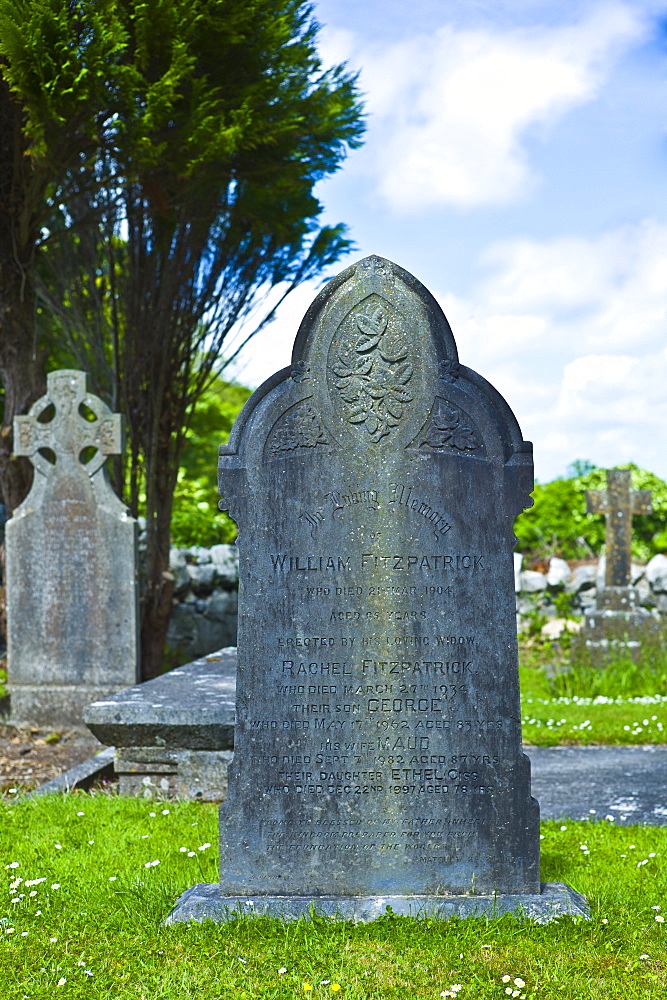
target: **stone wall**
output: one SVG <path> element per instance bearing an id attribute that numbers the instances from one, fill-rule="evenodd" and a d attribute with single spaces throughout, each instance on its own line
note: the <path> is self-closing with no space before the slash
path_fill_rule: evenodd
<path id="1" fill-rule="evenodd" d="M 547 572 L 523 569 L 523 557 L 515 552 L 515 586 L 517 606 L 517 620 L 519 631 L 524 630 L 536 613 L 551 619 L 560 619 L 565 609 L 576 615 L 583 615 L 595 609 L 597 589 L 604 584 L 605 566 L 604 555 L 597 561 L 570 564 L 564 560 L 554 557 L 550 560 Z M 633 564 L 631 582 L 636 591 L 639 605 L 658 613 L 667 615 L 667 555 L 656 555 L 645 565 Z"/>
<path id="2" fill-rule="evenodd" d="M 184 664 L 223 647 L 236 645 L 237 627 L 238 551 L 236 545 L 218 544 L 209 549 L 195 546 L 188 548 L 172 548 L 170 554 L 170 567 L 175 579 L 174 610 L 168 634 L 168 662 L 170 666 Z"/>

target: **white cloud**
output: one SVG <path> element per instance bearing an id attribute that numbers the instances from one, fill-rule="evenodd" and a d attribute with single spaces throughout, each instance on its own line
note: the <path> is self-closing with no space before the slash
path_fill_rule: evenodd
<path id="1" fill-rule="evenodd" d="M 603 466 L 633 460 L 667 478 L 667 458 L 663 431 L 667 423 L 667 226 L 646 219 L 637 225 L 620 227 L 595 239 L 562 239 L 545 243 L 523 240 L 497 246 L 485 255 L 485 265 L 494 269 L 467 300 L 451 296 L 440 299 L 457 338 L 461 360 L 488 378 L 505 396 L 519 418 L 524 434 L 535 442 L 536 469 L 543 480 L 562 473 L 574 458 L 588 458 Z"/>
<path id="2" fill-rule="evenodd" d="M 326 61 L 349 59 L 352 66 L 361 66 L 361 88 L 367 92 L 370 117 L 367 148 L 363 156 L 366 167 L 376 178 L 378 191 L 394 210 L 413 211 L 440 205 L 472 206 L 507 203 L 524 197 L 538 182 L 529 164 L 524 142 L 537 129 L 547 127 L 572 109 L 596 98 L 615 59 L 645 33 L 650 20 L 642 4 L 605 3 L 579 14 L 578 22 L 570 25 L 489 29 L 463 29 L 447 24 L 429 36 L 414 37 L 382 47 L 378 43 L 360 44 L 348 30 L 328 29 L 323 33 L 322 52 Z"/>

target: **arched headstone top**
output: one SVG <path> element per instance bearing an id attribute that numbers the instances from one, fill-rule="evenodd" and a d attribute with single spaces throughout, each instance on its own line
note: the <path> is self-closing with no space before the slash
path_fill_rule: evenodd
<path id="1" fill-rule="evenodd" d="M 471 460 L 522 471 L 517 481 L 523 495 L 515 499 L 513 516 L 530 503 L 532 485 L 532 446 L 523 440 L 518 423 L 506 401 L 483 377 L 460 363 L 456 343 L 448 321 L 433 295 L 413 276 L 393 262 L 371 255 L 343 271 L 317 295 L 304 317 L 295 340 L 291 365 L 265 382 L 249 400 L 236 423 L 228 445 L 221 447 L 221 468 L 269 463 L 299 462 L 313 456 L 343 451 L 351 465 L 376 461 L 389 468 L 397 462 L 426 460 L 432 455 L 444 462 Z"/>

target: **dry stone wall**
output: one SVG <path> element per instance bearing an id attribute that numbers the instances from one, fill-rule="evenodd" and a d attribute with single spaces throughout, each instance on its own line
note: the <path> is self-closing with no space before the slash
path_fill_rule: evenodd
<path id="1" fill-rule="evenodd" d="M 518 629 L 523 631 L 531 617 L 537 612 L 550 618 L 559 618 L 566 602 L 571 613 L 584 615 L 594 610 L 598 587 L 604 586 L 605 572 L 605 557 L 583 564 L 570 564 L 565 560 L 554 557 L 550 560 L 547 572 L 523 569 L 523 555 L 515 553 L 515 583 Z M 653 557 L 646 565 L 632 564 L 631 584 L 636 589 L 640 605 L 658 614 L 667 614 L 667 556 L 660 554 Z"/>
<path id="2" fill-rule="evenodd" d="M 170 567 L 175 579 L 174 610 L 168 633 L 168 654 L 172 665 L 187 663 L 220 648 L 236 644 L 237 620 L 238 554 L 237 546 L 220 544 L 210 547 L 171 548 Z"/>

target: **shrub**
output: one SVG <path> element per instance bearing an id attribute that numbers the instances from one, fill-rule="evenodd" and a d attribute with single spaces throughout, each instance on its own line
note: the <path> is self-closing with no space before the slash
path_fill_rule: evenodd
<path id="1" fill-rule="evenodd" d="M 533 494 L 534 506 L 520 514 L 514 528 L 518 541 L 517 549 L 540 560 L 555 555 L 567 559 L 579 559 L 598 555 L 604 547 L 605 535 L 605 515 L 586 513 L 586 491 L 590 489 L 606 489 L 606 470 L 593 467 L 588 463 L 575 463 L 573 477 L 559 478 L 547 484 L 536 484 Z M 652 491 L 653 514 L 639 516 L 633 519 L 633 556 L 641 562 L 646 562 L 655 554 L 667 549 L 667 483 L 648 471 L 629 463 L 617 467 L 631 469 L 631 486 L 633 490 L 648 489 Z"/>

